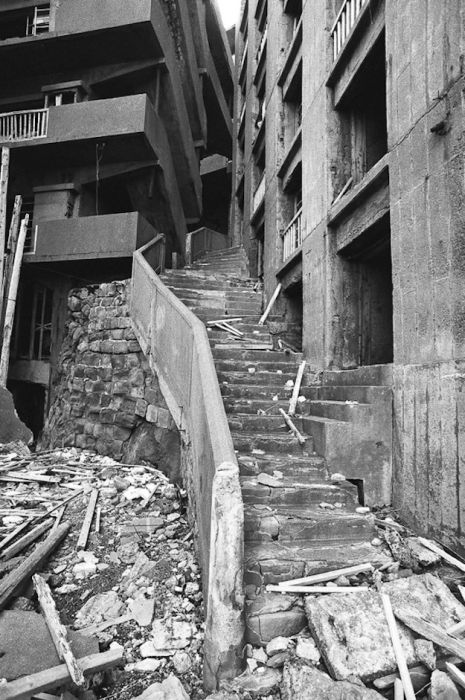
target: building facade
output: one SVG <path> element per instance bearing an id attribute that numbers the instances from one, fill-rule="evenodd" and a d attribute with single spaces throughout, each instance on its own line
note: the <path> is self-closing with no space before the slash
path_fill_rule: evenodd
<path id="1" fill-rule="evenodd" d="M 29 405 L 31 415 L 42 415 L 52 372 L 61 344 L 68 292 L 71 287 L 130 277 L 133 251 L 160 233 L 165 233 L 168 261 L 175 252 L 182 261 L 187 233 L 205 225 L 226 234 L 232 139 L 231 113 L 233 100 L 232 60 L 229 44 L 214 2 L 165 0 L 53 0 L 3 0 L 0 10 L 0 145 L 11 148 L 8 198 L 10 218 L 15 195 L 23 195 L 23 214 L 30 213 L 30 219 L 11 357 L 10 382 L 20 412 Z"/>
<path id="2" fill-rule="evenodd" d="M 280 282 L 283 287 L 275 310 L 300 323 L 302 349 L 311 368 L 323 371 L 340 370 L 339 384 L 353 387 L 343 395 L 346 401 L 362 404 L 373 387 L 389 389 L 390 455 L 384 457 L 394 504 L 409 522 L 455 546 L 465 547 L 463 511 L 465 505 L 463 364 L 464 354 L 464 106 L 464 6 L 459 0 L 244 0 L 236 36 L 235 175 L 231 224 L 235 242 L 245 245 L 252 270 L 263 276 L 267 299 Z M 336 439 L 337 406 L 313 405 L 315 437 L 325 424 L 327 450 L 333 434 Z M 367 458 L 376 461 L 377 422 L 370 424 L 373 449 Z M 360 446 L 350 455 L 354 462 L 364 451 Z M 323 399 L 339 397 L 327 391 Z"/>

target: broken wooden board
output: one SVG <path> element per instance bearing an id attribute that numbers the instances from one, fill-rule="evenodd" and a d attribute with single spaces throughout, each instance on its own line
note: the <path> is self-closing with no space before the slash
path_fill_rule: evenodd
<path id="1" fill-rule="evenodd" d="M 38 673 L 23 677 L 0 687 L 0 700 L 29 700 L 34 693 L 50 690 L 54 688 L 63 686 L 70 683 L 71 681 L 66 664 L 62 664 Z M 113 649 L 106 652 L 85 657 L 80 661 L 83 672 L 85 676 L 89 676 L 95 673 L 120 665 L 123 661 L 123 648 L 119 649 Z"/>
<path id="2" fill-rule="evenodd" d="M 385 618 L 381 597 L 377 592 L 370 591 L 352 595 L 340 596 L 326 596 L 305 599 L 305 607 L 311 632 L 333 677 L 342 680 L 354 675 L 366 681 L 395 672 L 397 668 L 388 626 Z M 383 584 L 382 591 L 389 594 L 394 612 L 401 607 L 421 616 L 427 609 L 429 620 L 444 630 L 454 622 L 465 617 L 465 606 L 458 601 L 440 579 L 430 574 L 423 574 Z M 400 639 L 408 666 L 416 664 L 420 661 L 416 655 L 413 642 L 414 636 L 403 624 L 399 624 Z"/>

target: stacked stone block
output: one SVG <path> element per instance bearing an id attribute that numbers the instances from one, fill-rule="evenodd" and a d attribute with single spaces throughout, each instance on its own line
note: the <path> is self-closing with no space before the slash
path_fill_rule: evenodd
<path id="1" fill-rule="evenodd" d="M 52 389 L 51 406 L 43 440 L 48 447 L 73 446 L 90 450 L 119 459 L 129 453 L 134 456 L 137 451 L 137 438 L 142 434 L 146 443 L 148 434 L 155 443 L 166 441 L 179 453 L 179 442 L 176 428 L 159 388 L 158 381 L 152 372 L 132 329 L 128 304 L 130 283 L 123 281 L 71 290 L 68 301 L 69 315 L 60 356 L 57 376 Z"/>

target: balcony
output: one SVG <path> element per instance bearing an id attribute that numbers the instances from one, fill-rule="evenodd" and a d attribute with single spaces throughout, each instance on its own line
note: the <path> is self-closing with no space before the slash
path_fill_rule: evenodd
<path id="1" fill-rule="evenodd" d="M 32 249 L 24 255 L 24 261 L 28 263 L 60 262 L 93 259 L 130 258 L 135 250 L 154 238 L 157 233 L 148 221 L 137 212 L 123 213 L 39 222 L 34 228 L 34 235 Z"/>
<path id="2" fill-rule="evenodd" d="M 265 195 L 266 181 L 265 174 L 264 172 L 259 183 L 259 184 L 254 193 L 252 207 L 253 205 L 253 212 L 252 216 L 255 217 L 264 202 Z"/>
<path id="3" fill-rule="evenodd" d="M 55 158 L 58 165 L 59 162 L 78 165 L 93 162 L 95 158 L 95 142 L 101 140 L 105 141 L 105 160 L 109 162 L 154 159 L 158 143 L 162 137 L 158 128 L 158 118 L 145 94 L 124 97 L 84 102 L 38 110 L 0 114 L 0 145 L 9 145 L 14 151 L 20 165 L 31 164 L 32 159 Z"/>
<path id="4" fill-rule="evenodd" d="M 136 2 L 125 0 L 81 0 L 77 1 L 57 3 L 56 12 L 50 18 L 47 12 L 38 12 L 43 9 L 39 4 L 37 17 L 32 17 L 19 35 L 0 40 L 0 51 L 2 62 L 2 80 L 13 74 L 15 78 L 36 76 L 55 72 L 58 65 L 62 72 L 96 65 L 129 61 L 161 58 L 163 54 L 161 47 L 165 40 L 158 37 L 162 9 L 155 0 L 140 0 Z"/>
<path id="5" fill-rule="evenodd" d="M 369 0 L 344 0 L 330 33 L 333 43 L 333 60 L 336 61 L 347 41 L 360 16 L 365 5 L 369 4 Z"/>
<path id="6" fill-rule="evenodd" d="M 262 35 L 258 49 L 256 53 L 256 63 L 259 67 L 262 57 L 264 54 L 266 48 L 267 36 L 267 29 L 266 27 Z"/>
<path id="7" fill-rule="evenodd" d="M 283 262 L 287 261 L 301 246 L 303 237 L 302 232 L 302 209 L 299 210 L 291 221 L 282 235 L 283 243 Z"/>
<path id="8" fill-rule="evenodd" d="M 289 97 L 287 95 L 298 71 L 301 70 L 302 60 L 302 39 L 303 35 L 302 26 L 302 20 L 300 20 L 297 26 L 290 46 L 287 53 L 280 73 L 278 79 L 279 86 L 283 88 L 283 94 L 285 100 Z"/>

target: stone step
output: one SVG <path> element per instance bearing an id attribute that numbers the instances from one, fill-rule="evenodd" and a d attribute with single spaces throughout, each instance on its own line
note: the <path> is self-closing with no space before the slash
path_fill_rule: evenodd
<path id="1" fill-rule="evenodd" d="M 289 479 L 293 479 L 300 483 L 311 483 L 328 479 L 328 472 L 325 461 L 322 457 L 316 455 L 294 456 L 275 454 L 254 455 L 238 454 L 238 462 L 241 476 L 253 477 L 263 473 L 273 475 L 276 473 L 285 475 Z"/>
<path id="2" fill-rule="evenodd" d="M 285 371 L 280 368 L 276 369 L 272 369 L 268 367 L 258 370 L 254 365 L 249 365 L 257 371 L 251 373 L 246 370 L 241 370 L 235 371 L 226 362 L 226 366 L 223 368 L 217 366 L 219 380 L 223 385 L 236 386 L 244 386 L 246 382 L 248 386 L 260 386 L 267 389 L 271 387 L 272 392 L 277 387 L 283 390 L 287 381 L 291 380 L 295 380 L 295 371 Z"/>
<path id="3" fill-rule="evenodd" d="M 165 273 L 161 278 L 164 283 L 168 286 L 172 285 L 180 289 L 191 289 L 201 285 L 203 289 L 208 289 L 213 291 L 248 290 L 254 294 L 255 280 L 245 280 L 234 278 L 222 277 L 218 279 L 213 276 L 206 277 L 205 274 L 197 274 L 193 271 L 188 270 L 184 272 L 180 271 L 172 271 L 172 274 Z"/>
<path id="4" fill-rule="evenodd" d="M 323 385 L 334 386 L 392 386 L 392 363 L 385 365 L 376 365 L 366 366 L 350 370 L 326 371 L 323 374 L 322 381 Z"/>
<path id="5" fill-rule="evenodd" d="M 242 414 L 261 415 L 263 411 L 267 415 L 280 416 L 279 410 L 280 408 L 287 412 L 289 408 L 289 396 L 290 392 L 284 392 L 285 396 L 277 401 L 270 399 L 258 399 L 254 400 L 250 399 L 232 398 L 224 397 L 223 401 L 227 414 L 233 416 L 238 413 Z M 301 405 L 297 404 L 296 415 L 301 415 Z"/>
<path id="6" fill-rule="evenodd" d="M 284 433 L 280 434 L 275 434 L 241 431 L 237 432 L 231 431 L 235 449 L 240 453 L 254 456 L 254 451 L 259 451 L 265 454 L 275 453 L 278 454 L 285 454 L 290 456 L 297 455 L 314 455 L 313 439 L 308 435 L 305 445 L 300 445 L 296 438 L 292 435 Z"/>
<path id="7" fill-rule="evenodd" d="M 221 297 L 209 298 L 188 298 L 183 295 L 177 295 L 178 299 L 183 302 L 186 306 L 192 310 L 203 310 L 209 313 L 213 309 L 217 315 L 216 318 L 221 318 L 223 313 L 232 317 L 237 317 L 244 313 L 248 315 L 259 315 L 261 308 L 261 302 L 252 300 L 252 301 L 245 300 L 238 302 L 225 299 Z"/>
<path id="8" fill-rule="evenodd" d="M 315 400 L 332 401 L 354 401 L 363 404 L 371 404 L 376 402 L 385 400 L 391 391 L 391 387 L 379 386 L 358 386 L 349 385 L 345 386 L 326 386 L 312 387 L 307 394 L 308 398 Z"/>
<path id="9" fill-rule="evenodd" d="M 357 413 L 368 420 L 373 409 L 370 404 L 363 404 L 350 402 L 311 400 L 305 403 L 305 413 L 308 413 L 310 417 L 316 417 L 329 418 L 338 421 L 351 421 Z"/>
<path id="10" fill-rule="evenodd" d="M 251 308 L 226 308 L 223 306 L 210 306 L 206 307 L 196 304 L 189 303 L 185 305 L 201 320 L 205 323 L 216 320 L 220 318 L 225 318 L 229 317 L 234 318 L 239 316 L 243 317 L 245 316 L 252 319 L 258 319 L 258 314 L 251 313 Z"/>
<path id="11" fill-rule="evenodd" d="M 268 361 L 251 358 L 250 360 L 244 360 L 231 358 L 227 358 L 228 348 L 215 348 L 212 350 L 214 357 L 215 365 L 218 372 L 233 372 L 237 374 L 242 374 L 247 373 L 251 375 L 264 372 L 275 373 L 280 370 L 284 373 L 289 374 L 289 380 L 295 381 L 297 368 L 293 363 L 286 360 L 284 356 L 273 361 L 271 358 L 271 351 L 263 350 L 264 351 L 248 350 L 238 350 L 238 352 L 243 353 L 247 352 L 251 354 L 270 353 L 270 358 Z M 215 357 L 218 350 L 227 356 L 223 359 Z M 255 372 L 249 372 L 249 369 L 255 370 Z"/>
<path id="12" fill-rule="evenodd" d="M 270 382 L 262 386 L 259 384 L 248 384 L 229 382 L 226 378 L 225 383 L 221 383 L 221 391 L 224 398 L 230 401 L 235 399 L 240 401 L 251 400 L 264 401 L 273 402 L 273 397 L 277 396 L 279 401 L 285 401 L 288 405 L 292 394 L 292 387 L 286 387 L 287 376 L 292 381 L 294 376 L 290 373 L 278 375 L 271 373 L 266 373 L 272 375 L 269 380 Z M 310 387 L 301 387 L 298 395 L 306 397 L 310 392 Z M 305 411 L 305 403 L 301 408 Z M 277 378 L 279 381 L 272 381 Z"/>
<path id="13" fill-rule="evenodd" d="M 300 541 L 290 546 L 276 542 L 252 544 L 246 542 L 245 553 L 246 618 L 246 642 L 256 645 L 264 645 L 278 636 L 291 637 L 306 628 L 307 621 L 303 611 L 303 597 L 284 594 L 267 593 L 263 587 L 268 583 L 274 583 L 368 562 L 376 566 L 387 564 L 392 561 L 379 550 L 365 541 L 361 543 L 339 542 L 327 545 L 316 543 L 312 546 L 303 546 Z"/>
<path id="14" fill-rule="evenodd" d="M 346 487 L 323 482 L 297 482 L 289 478 L 280 479 L 281 486 L 272 487 L 261 484 L 253 477 L 241 477 L 241 485 L 244 504 L 262 504 L 268 506 L 291 506 L 308 507 L 318 505 L 319 503 L 338 504 L 342 506 L 352 505 L 354 510 L 357 504 L 357 488 L 348 482 Z"/>
<path id="15" fill-rule="evenodd" d="M 340 421 L 324 417 L 316 416 L 309 416 L 301 419 L 306 431 L 312 436 L 316 452 L 323 456 L 327 455 L 327 446 L 333 442 L 340 443 L 349 440 L 351 431 L 351 424 L 345 421 Z"/>
<path id="16" fill-rule="evenodd" d="M 198 260 L 219 258 L 228 257 L 236 255 L 241 255 L 243 258 L 246 255 L 244 249 L 240 246 L 233 246 L 206 252 L 196 259 Z"/>
<path id="17" fill-rule="evenodd" d="M 277 362 L 295 365 L 297 373 L 301 355 L 288 353 L 281 351 L 264 351 L 260 352 L 247 350 L 230 352 L 226 350 L 219 349 L 214 351 L 214 359 L 225 359 L 230 360 L 256 363 L 259 362 Z"/>
<path id="18" fill-rule="evenodd" d="M 282 431 L 285 434 L 289 432 L 289 428 L 284 421 L 283 415 L 261 415 L 242 413 L 229 413 L 227 416 L 230 429 L 236 431 L 241 430 L 274 433 L 278 434 Z M 297 430 L 302 431 L 302 417 L 297 415 L 292 418 Z"/>
<path id="19" fill-rule="evenodd" d="M 252 288 L 238 288 L 226 289 L 222 288 L 216 289 L 199 289 L 185 286 L 184 287 L 171 284 L 166 285 L 177 295 L 184 298 L 221 298 L 231 301 L 242 300 L 253 301 L 261 305 L 262 303 L 262 297 L 261 293 L 254 292 Z"/>
<path id="20" fill-rule="evenodd" d="M 369 541 L 374 537 L 373 529 L 368 520 L 347 508 L 332 510 L 323 509 L 316 507 L 281 506 L 264 509 L 261 505 L 246 504 L 244 510 L 244 535 L 246 543 L 271 542 L 278 542 L 284 544 L 301 543 L 305 546 L 314 545 L 327 545 L 345 542 L 351 543 L 360 541 L 365 539 Z"/>

